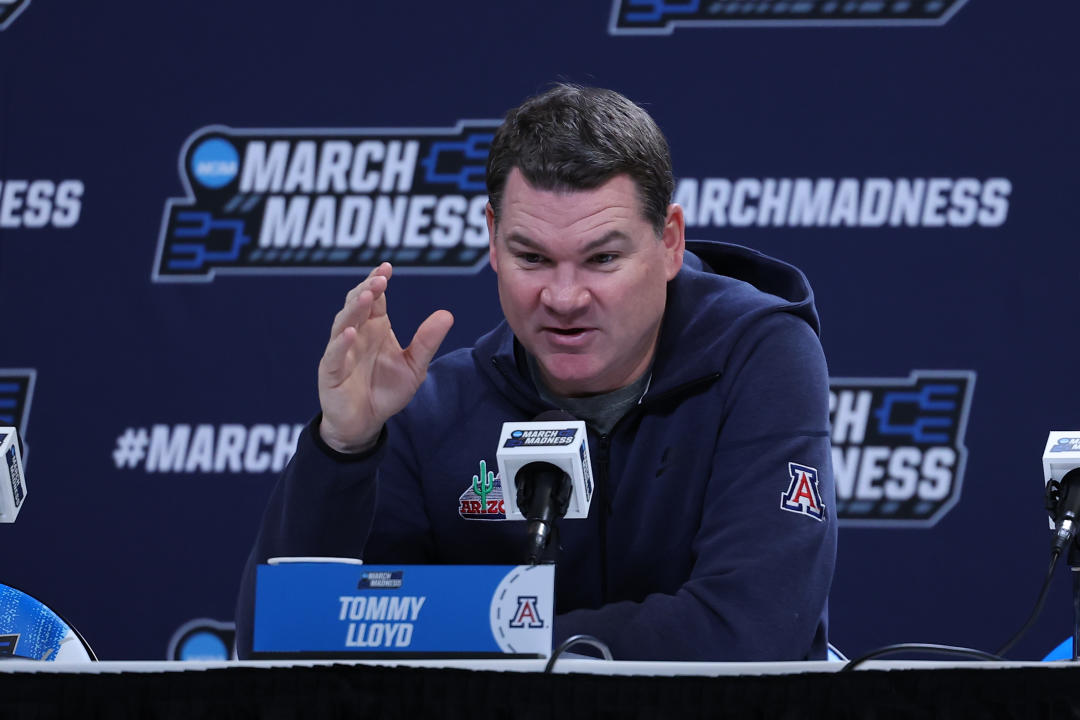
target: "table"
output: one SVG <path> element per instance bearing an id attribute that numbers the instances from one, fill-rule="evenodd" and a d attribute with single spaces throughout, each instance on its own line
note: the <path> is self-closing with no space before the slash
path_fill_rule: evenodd
<path id="1" fill-rule="evenodd" d="M 520 718 L 636 717 L 893 718 L 920 717 L 1041 718 L 1080 717 L 1080 663 L 872 661 L 852 673 L 839 673 L 841 662 L 761 663 L 653 663 L 563 659 L 545 676 L 542 660 L 295 661 L 197 662 L 105 662 L 67 665 L 16 660 L 0 662 L 0 717 L 37 718 L 71 716 L 153 718 L 243 717 Z"/>

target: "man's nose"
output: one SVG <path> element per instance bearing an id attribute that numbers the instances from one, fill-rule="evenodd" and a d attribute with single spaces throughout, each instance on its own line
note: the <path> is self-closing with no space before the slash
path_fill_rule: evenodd
<path id="1" fill-rule="evenodd" d="M 588 289 L 573 268 L 556 268 L 547 282 L 541 290 L 540 300 L 551 312 L 561 315 L 572 315 L 583 311 L 588 305 L 591 297 Z"/>

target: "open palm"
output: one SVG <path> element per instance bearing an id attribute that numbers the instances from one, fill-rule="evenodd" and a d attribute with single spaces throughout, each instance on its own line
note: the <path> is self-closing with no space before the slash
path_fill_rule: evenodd
<path id="1" fill-rule="evenodd" d="M 319 433 L 329 446 L 341 452 L 360 452 L 372 446 L 386 421 L 408 404 L 426 375 L 427 368 L 453 323 L 453 316 L 445 310 L 434 311 L 418 328 L 408 347 L 402 348 L 393 330 L 388 316 L 385 292 L 393 269 L 389 263 L 384 263 L 348 293 L 344 306 L 335 318 L 328 344 L 319 366 L 318 377 L 319 397 L 323 415 Z"/>

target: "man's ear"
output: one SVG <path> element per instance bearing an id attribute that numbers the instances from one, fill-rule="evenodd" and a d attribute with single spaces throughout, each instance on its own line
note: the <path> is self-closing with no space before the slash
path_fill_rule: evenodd
<path id="1" fill-rule="evenodd" d="M 685 247 L 685 219 L 683 211 L 680 205 L 673 203 L 669 205 L 664 227 L 660 240 L 664 246 L 665 252 L 665 272 L 667 281 L 673 279 L 682 266 Z"/>
<path id="2" fill-rule="evenodd" d="M 495 214 L 492 206 L 489 201 L 485 207 L 485 213 L 489 237 L 489 262 L 493 270 L 497 273 L 496 245 L 495 236 Z"/>

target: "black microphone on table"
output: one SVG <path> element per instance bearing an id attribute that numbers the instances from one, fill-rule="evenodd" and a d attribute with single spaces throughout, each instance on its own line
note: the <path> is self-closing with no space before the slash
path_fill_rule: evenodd
<path id="1" fill-rule="evenodd" d="M 1047 500 L 1047 509 L 1050 514 L 1050 526 L 1053 532 L 1052 550 L 1059 553 L 1069 546 L 1080 528 L 1080 431 L 1055 431 L 1050 433 L 1043 455 L 1044 478 Z"/>
<path id="2" fill-rule="evenodd" d="M 527 561 L 531 564 L 538 564 L 549 543 L 557 521 L 563 518 L 586 518 L 594 489 L 585 423 L 562 411 L 544 412 L 533 421 L 504 423 L 497 451 L 497 461 L 504 488 L 504 502 L 507 519 L 526 519 L 528 543 Z"/>

